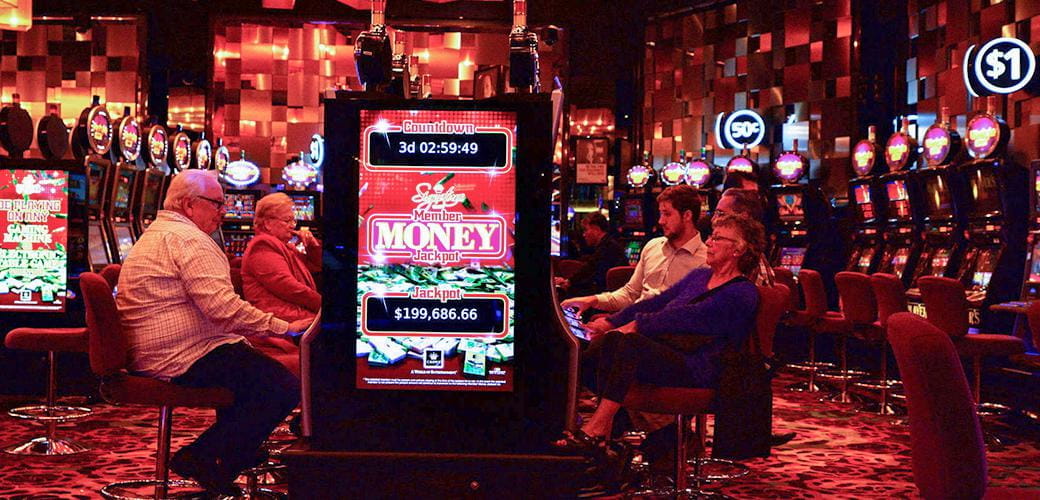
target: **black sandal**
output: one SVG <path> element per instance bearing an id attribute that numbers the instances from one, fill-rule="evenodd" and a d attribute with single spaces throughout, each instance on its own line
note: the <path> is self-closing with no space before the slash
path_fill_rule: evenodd
<path id="1" fill-rule="evenodd" d="M 570 454 L 590 455 L 601 454 L 605 449 L 605 437 L 593 437 L 579 429 L 574 431 L 564 431 L 563 436 L 560 440 L 555 441 L 551 444 L 554 449 L 560 452 Z"/>

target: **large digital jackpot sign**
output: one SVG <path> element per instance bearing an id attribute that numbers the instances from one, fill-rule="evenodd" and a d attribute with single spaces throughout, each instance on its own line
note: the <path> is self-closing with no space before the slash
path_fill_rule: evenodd
<path id="1" fill-rule="evenodd" d="M 357 388 L 371 389 L 491 391 L 513 390 L 514 233 L 516 179 L 515 162 L 516 113 L 504 111 L 386 109 L 361 111 L 357 287 L 358 317 L 356 348 Z"/>
<path id="2" fill-rule="evenodd" d="M 40 311 L 59 312 L 65 309 L 67 285 L 68 195 L 68 172 L 53 170 L 14 170 L 0 169 L 0 226 L 2 233 L 0 244 L 0 311 Z"/>

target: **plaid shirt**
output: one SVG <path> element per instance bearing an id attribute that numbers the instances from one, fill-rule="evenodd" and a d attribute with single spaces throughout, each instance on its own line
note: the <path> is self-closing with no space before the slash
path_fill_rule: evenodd
<path id="1" fill-rule="evenodd" d="M 188 218 L 176 212 L 162 210 L 131 250 L 123 264 L 118 284 L 117 304 L 129 344 L 130 368 L 133 373 L 165 380 L 169 380 L 186 372 L 193 363 L 221 345 L 242 341 L 243 335 L 284 334 L 288 328 L 288 323 L 253 307 L 236 294 L 231 283 L 228 260 L 216 242 L 203 232 Z"/>
<path id="2" fill-rule="evenodd" d="M 620 289 L 595 295 L 598 302 L 597 309 L 614 312 L 619 311 L 632 304 L 658 295 L 682 279 L 692 270 L 706 266 L 706 247 L 698 233 L 679 249 L 672 248 L 664 236 L 652 239 L 644 245 L 639 261 L 629 281 Z"/>

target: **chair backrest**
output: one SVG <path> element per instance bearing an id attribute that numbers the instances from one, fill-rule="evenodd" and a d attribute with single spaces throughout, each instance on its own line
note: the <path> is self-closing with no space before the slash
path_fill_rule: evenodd
<path id="1" fill-rule="evenodd" d="M 232 283 L 234 291 L 244 300 L 244 283 L 241 268 L 236 267 L 232 267 L 230 270 L 230 279 Z"/>
<path id="2" fill-rule="evenodd" d="M 787 268 L 781 267 L 774 267 L 773 270 L 775 283 L 782 284 L 786 286 L 788 290 L 788 303 L 786 307 L 786 311 L 794 311 L 798 309 L 799 301 L 799 294 L 797 284 L 794 273 Z"/>
<path id="3" fill-rule="evenodd" d="M 784 312 L 788 301 L 789 291 L 785 285 L 777 283 L 772 286 L 758 286 L 759 298 L 758 310 L 756 316 L 756 331 L 757 339 L 760 350 L 763 355 L 769 357 L 773 357 L 773 342 L 776 329 Z"/>
<path id="4" fill-rule="evenodd" d="M 606 272 L 605 285 L 607 290 L 616 290 L 622 287 L 628 282 L 635 270 L 635 266 L 618 266 L 610 269 Z"/>
<path id="5" fill-rule="evenodd" d="M 821 276 L 817 271 L 803 268 L 798 275 L 805 301 L 805 312 L 814 318 L 822 316 L 827 311 L 827 301 L 826 290 Z"/>
<path id="6" fill-rule="evenodd" d="M 100 270 L 100 274 L 106 281 L 111 289 L 115 290 L 121 270 L 121 264 L 109 264 Z"/>
<path id="7" fill-rule="evenodd" d="M 841 308 L 845 318 L 857 326 L 871 324 L 878 320 L 878 310 L 869 276 L 863 273 L 843 271 L 835 274 L 835 280 L 841 303 Z"/>
<path id="8" fill-rule="evenodd" d="M 969 326 L 968 319 L 969 309 L 964 286 L 960 281 L 951 278 L 932 276 L 923 276 L 918 279 L 918 285 L 925 307 L 928 321 L 952 337 L 958 338 L 967 335 Z"/>
<path id="9" fill-rule="evenodd" d="M 243 259 L 241 256 L 237 256 L 232 258 L 229 260 L 229 266 L 232 268 L 241 268 L 242 266 Z"/>
<path id="10" fill-rule="evenodd" d="M 105 279 L 99 275 L 91 272 L 80 274 L 80 286 L 84 299 L 88 332 L 89 358 L 92 372 L 101 377 L 118 373 L 127 367 L 129 359 L 127 351 L 128 344 L 111 289 Z"/>
<path id="11" fill-rule="evenodd" d="M 563 259 L 556 262 L 555 270 L 556 276 L 564 278 L 569 278 L 575 274 L 583 265 L 582 261 L 571 259 Z"/>
<path id="12" fill-rule="evenodd" d="M 908 311 L 908 305 L 904 287 L 902 282 L 896 275 L 885 273 L 876 273 L 870 276 L 870 282 L 873 290 L 878 312 L 878 321 L 882 327 L 886 327 L 888 318 L 895 313 Z"/>
<path id="13" fill-rule="evenodd" d="M 955 347 L 947 334 L 913 313 L 904 312 L 892 315 L 888 320 L 888 337 L 899 368 L 909 409 L 912 466 L 915 482 L 925 499 L 982 498 L 986 490 L 987 469 L 983 439 L 979 421 L 965 375 Z"/>
<path id="14" fill-rule="evenodd" d="M 1040 301 L 1033 301 L 1026 310 L 1026 315 L 1029 329 L 1033 336 L 1034 342 L 1040 341 Z"/>

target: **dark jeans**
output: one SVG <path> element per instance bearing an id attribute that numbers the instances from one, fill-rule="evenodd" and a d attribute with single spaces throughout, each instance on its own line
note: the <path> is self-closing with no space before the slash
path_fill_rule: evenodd
<path id="1" fill-rule="evenodd" d="M 584 383 L 606 399 L 621 403 L 633 383 L 639 383 L 667 387 L 698 387 L 698 382 L 691 371 L 682 352 L 648 337 L 636 333 L 626 334 L 615 331 L 611 331 L 592 342 L 583 353 L 582 368 L 582 375 Z"/>
<path id="2" fill-rule="evenodd" d="M 176 384 L 191 387 L 224 387 L 234 393 L 234 403 L 229 407 L 218 409 L 216 422 L 188 446 L 192 453 L 207 460 L 220 460 L 229 473 L 234 474 L 252 465 L 258 449 L 273 430 L 300 402 L 300 381 L 281 364 L 243 342 L 239 342 L 218 347 L 197 361 L 182 375 L 171 380 Z"/>

